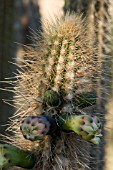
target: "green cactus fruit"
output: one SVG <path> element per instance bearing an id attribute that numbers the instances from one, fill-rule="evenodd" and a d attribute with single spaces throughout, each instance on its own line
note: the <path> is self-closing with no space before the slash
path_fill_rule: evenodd
<path id="1" fill-rule="evenodd" d="M 67 131 L 71 131 L 69 130 L 73 131 L 79 135 L 81 135 L 83 139 L 86 139 L 84 140 L 89 141 L 95 144 L 99 144 L 100 142 L 100 137 L 102 136 L 101 131 L 101 123 L 98 117 L 97 116 L 83 115 L 66 115 L 61 117 L 59 123 L 60 121 L 62 122 L 61 125 L 62 129 L 66 130 Z"/>
<path id="2" fill-rule="evenodd" d="M 49 132 L 50 128 L 50 123 L 45 116 L 29 116 L 24 120 L 23 119 L 22 124 L 20 128 L 20 129 L 25 139 L 31 140 L 32 141 L 44 139 L 42 138 Z"/>
<path id="3" fill-rule="evenodd" d="M 0 169 L 7 168 L 14 166 L 16 166 L 29 169 L 33 168 L 36 162 L 36 160 L 35 156 L 31 153 L 27 151 L 22 150 L 22 149 L 16 147 L 8 144 L 0 144 Z"/>
<path id="4" fill-rule="evenodd" d="M 52 90 L 48 90 L 45 94 L 44 99 L 46 105 L 52 107 L 57 107 L 61 105 L 61 100 L 59 95 L 56 91 Z"/>
<path id="5" fill-rule="evenodd" d="M 88 92 L 88 93 L 79 94 L 75 100 L 75 105 L 79 107 L 79 108 L 83 108 L 91 106 L 95 104 L 96 104 L 96 94 L 92 92 Z"/>

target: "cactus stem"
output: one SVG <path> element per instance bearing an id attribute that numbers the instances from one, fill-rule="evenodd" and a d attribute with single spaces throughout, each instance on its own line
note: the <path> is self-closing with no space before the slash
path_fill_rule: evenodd
<path id="1" fill-rule="evenodd" d="M 4 168 L 8 168 L 14 166 L 16 166 L 29 169 L 33 168 L 35 164 L 36 160 L 36 159 L 35 155 L 34 155 L 27 151 L 25 151 L 21 149 L 11 145 L 7 144 L 0 144 L 0 169 Z"/>

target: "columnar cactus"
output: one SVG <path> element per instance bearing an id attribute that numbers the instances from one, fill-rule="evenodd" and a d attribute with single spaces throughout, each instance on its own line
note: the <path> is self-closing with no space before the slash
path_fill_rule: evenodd
<path id="1" fill-rule="evenodd" d="M 15 77 L 17 78 L 14 89 L 15 95 L 14 101 L 17 108 L 18 108 L 15 114 L 11 119 L 11 125 L 8 129 L 14 133 L 14 136 L 7 138 L 17 146 L 25 149 L 34 151 L 39 158 L 41 159 L 37 161 L 35 168 L 38 169 L 76 169 L 80 169 L 83 165 L 84 169 L 87 165 L 85 160 L 87 153 L 82 142 L 89 141 L 96 144 L 100 143 L 101 128 L 101 124 L 97 117 L 93 117 L 86 115 L 82 115 L 82 111 L 78 114 L 78 110 L 82 109 L 85 107 L 95 104 L 96 100 L 95 90 L 96 84 L 96 74 L 100 69 L 96 58 L 95 49 L 91 45 L 91 40 L 87 32 L 87 28 L 82 19 L 74 14 L 68 14 L 61 19 L 57 18 L 51 23 L 46 23 L 42 34 L 42 38 L 36 36 L 35 48 L 26 47 L 26 53 L 20 67 L 19 74 Z M 78 159 L 81 158 L 82 162 L 79 160 L 73 161 L 73 158 Z M 83 136 L 81 137 L 86 140 L 81 140 L 78 135 Z M 40 40 L 38 45 L 36 40 Z M 75 132 L 74 134 L 69 132 L 71 131 Z M 80 153 L 78 150 L 80 145 Z"/>

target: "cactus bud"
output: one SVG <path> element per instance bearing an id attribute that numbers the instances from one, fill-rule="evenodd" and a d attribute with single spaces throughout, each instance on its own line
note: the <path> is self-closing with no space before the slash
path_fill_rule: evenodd
<path id="1" fill-rule="evenodd" d="M 22 124 L 20 128 L 20 129 L 24 137 L 29 140 L 33 141 L 37 140 L 41 140 L 49 131 L 50 127 L 50 123 L 45 116 L 28 116 L 24 121 L 23 119 Z"/>
<path id="2" fill-rule="evenodd" d="M 60 96 L 59 95 L 56 91 L 50 90 L 48 90 L 45 94 L 44 100 L 47 106 L 53 107 L 57 107 L 60 106 L 61 102 Z"/>
<path id="3" fill-rule="evenodd" d="M 61 125 L 62 129 L 66 130 L 67 131 L 71 131 L 69 130 L 73 131 L 79 135 L 81 135 L 83 139 L 86 139 L 84 140 L 89 141 L 95 144 L 99 144 L 100 142 L 100 137 L 102 136 L 101 131 L 101 123 L 98 117 L 96 116 L 93 117 L 89 115 L 66 115 L 62 117 L 61 121 Z"/>

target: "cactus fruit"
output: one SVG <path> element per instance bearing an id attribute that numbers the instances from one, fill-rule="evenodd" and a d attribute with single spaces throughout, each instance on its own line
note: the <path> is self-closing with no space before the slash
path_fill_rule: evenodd
<path id="1" fill-rule="evenodd" d="M 31 140 L 32 141 L 41 140 L 43 139 L 45 135 L 53 135 L 57 129 L 56 123 L 54 118 L 52 116 L 45 114 L 47 115 L 35 116 L 29 116 L 24 120 L 23 120 L 21 125 L 20 128 L 21 131 L 25 139 Z"/>
<path id="2" fill-rule="evenodd" d="M 94 47 L 92 47 L 91 39 L 87 32 L 87 28 L 84 21 L 81 17 L 74 14 L 68 14 L 60 19 L 58 18 L 54 21 L 50 23 L 46 23 L 42 34 L 42 38 L 37 37 L 37 33 L 36 33 L 34 47 L 26 47 L 26 53 L 18 71 L 19 72 L 16 76 L 16 82 L 11 82 L 15 85 L 14 90 L 15 95 L 14 100 L 17 111 L 11 119 L 11 125 L 8 129 L 14 133 L 14 137 L 7 137 L 13 144 L 27 150 L 35 151 L 40 160 L 36 164 L 36 169 L 63 169 L 82 169 L 79 167 L 87 167 L 84 157 L 88 154 L 84 150 L 84 140 L 82 141 L 78 140 L 80 135 L 87 141 L 97 144 L 100 142 L 101 124 L 96 117 L 91 117 L 86 115 L 82 116 L 75 115 L 73 121 L 73 114 L 78 112 L 77 108 L 82 102 L 82 108 L 88 106 L 87 103 L 94 104 L 94 103 L 90 97 L 91 92 L 95 92 L 97 88 L 96 79 L 96 74 L 100 70 Z M 62 123 L 66 126 L 61 126 L 59 117 L 62 118 L 67 112 L 71 116 Z M 64 133 L 62 127 L 65 129 L 75 131 L 74 135 L 70 134 Z M 59 134 L 54 132 L 57 128 L 60 132 Z M 49 116 L 53 118 L 53 122 L 49 120 Z M 35 141 L 35 139 L 40 139 L 42 140 Z M 85 123 L 83 126 L 80 122 Z M 78 150 L 80 145 L 80 153 Z M 79 156 L 82 161 L 80 163 Z M 72 161 L 74 157 L 76 161 Z M 81 118 L 85 117 L 84 120 Z M 79 134 L 75 135 L 75 133 Z"/>
<path id="3" fill-rule="evenodd" d="M 30 169 L 33 168 L 36 162 L 36 157 L 34 155 L 27 151 L 25 151 L 14 146 L 7 144 L 0 144 L 0 169 L 4 168 L 8 168 L 14 166 L 18 166 L 24 168 Z"/>
<path id="4" fill-rule="evenodd" d="M 20 128 L 23 135 L 25 139 L 28 139 L 32 141 L 40 139 L 39 140 L 41 139 L 49 132 L 50 128 L 50 124 L 48 120 L 43 116 L 30 116 L 28 117 L 24 120 L 23 119 L 22 124 Z"/>
<path id="5" fill-rule="evenodd" d="M 66 115 L 60 118 L 61 120 L 62 118 L 62 124 L 61 122 L 62 129 L 69 131 L 71 130 L 78 134 L 82 136 L 82 138 L 95 144 L 99 144 L 100 142 L 100 137 L 102 136 L 101 131 L 101 123 L 98 117 L 97 116 L 81 115 Z"/>

